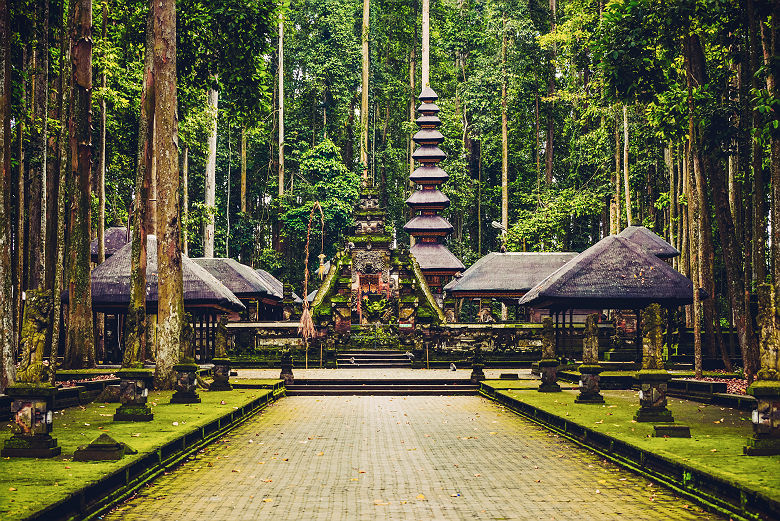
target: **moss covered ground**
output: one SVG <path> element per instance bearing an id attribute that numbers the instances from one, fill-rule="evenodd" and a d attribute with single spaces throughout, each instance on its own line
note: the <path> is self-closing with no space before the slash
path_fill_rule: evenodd
<path id="1" fill-rule="evenodd" d="M 652 438 L 653 428 L 651 423 L 636 423 L 632 418 L 639 407 L 638 391 L 601 391 L 606 403 L 602 405 L 573 403 L 577 391 L 565 391 L 558 393 L 544 393 L 528 390 L 499 390 L 500 381 L 490 380 L 486 384 L 513 398 L 591 429 L 728 481 L 760 492 L 774 498 L 780 497 L 780 456 L 745 456 L 742 451 L 747 439 L 752 433 L 750 412 L 678 399 L 670 398 L 668 407 L 672 412 L 677 423 L 690 426 L 691 438 Z"/>
<path id="2" fill-rule="evenodd" d="M 113 422 L 112 417 L 119 404 L 95 403 L 55 412 L 53 434 L 62 450 L 61 456 L 49 459 L 0 458 L 0 519 L 21 519 L 46 506 L 62 499 L 81 488 L 159 448 L 166 443 L 198 428 L 267 393 L 272 393 L 271 389 L 242 389 L 226 392 L 200 392 L 202 404 L 169 404 L 172 391 L 153 391 L 148 398 L 155 418 L 149 422 Z M 127 444 L 139 453 L 126 456 L 119 461 L 97 462 L 73 462 L 72 457 L 77 447 L 91 442 L 103 433 Z M 3 425 L 0 431 L 0 445 L 11 436 L 9 425 Z"/>

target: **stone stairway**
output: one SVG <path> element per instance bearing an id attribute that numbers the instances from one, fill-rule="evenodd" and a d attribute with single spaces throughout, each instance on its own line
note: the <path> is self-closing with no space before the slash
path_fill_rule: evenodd
<path id="1" fill-rule="evenodd" d="M 396 350 L 349 350 L 337 353 L 337 363 L 339 368 L 376 368 L 411 367 L 411 363 L 408 357 L 404 352 Z"/>
<path id="2" fill-rule="evenodd" d="M 461 379 L 456 380 L 432 379 L 367 380 L 351 379 L 334 380 L 315 379 L 296 379 L 294 383 L 286 386 L 288 396 L 337 395 L 380 395 L 384 396 L 391 395 L 415 396 L 426 395 L 470 395 L 477 394 L 478 386 L 469 380 Z"/>

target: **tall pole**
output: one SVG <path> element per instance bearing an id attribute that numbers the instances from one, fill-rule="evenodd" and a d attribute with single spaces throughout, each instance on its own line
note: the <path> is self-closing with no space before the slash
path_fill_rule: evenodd
<path id="1" fill-rule="evenodd" d="M 428 87 L 430 83 L 429 80 L 430 58 L 430 37 L 429 33 L 430 23 L 430 0 L 422 0 L 422 46 L 421 50 L 422 54 L 421 61 L 421 65 L 422 69 L 421 74 L 422 88 Z"/>
<path id="2" fill-rule="evenodd" d="M 281 199 L 284 193 L 284 179 L 285 175 L 284 156 L 284 144 L 285 140 L 284 133 L 284 46 L 283 42 L 284 34 L 284 14 L 280 11 L 278 26 L 279 39 L 278 44 L 278 101 L 279 111 L 278 118 L 279 122 L 278 137 L 278 194 Z"/>
<path id="3" fill-rule="evenodd" d="M 369 60 L 369 45 L 368 41 L 369 35 L 370 11 L 370 0 L 363 0 L 362 42 L 362 74 L 361 97 L 361 143 L 360 160 L 363 168 L 362 181 L 364 185 L 368 183 L 368 130 L 369 126 L 368 103 Z"/>

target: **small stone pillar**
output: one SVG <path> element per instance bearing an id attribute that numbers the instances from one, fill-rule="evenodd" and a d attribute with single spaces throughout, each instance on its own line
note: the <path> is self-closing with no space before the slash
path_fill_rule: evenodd
<path id="1" fill-rule="evenodd" d="M 55 438 L 51 437 L 53 418 L 53 403 L 57 389 L 49 383 L 50 372 L 43 362 L 46 334 L 52 302 L 51 291 L 31 290 L 26 293 L 24 317 L 20 348 L 22 353 L 21 361 L 17 374 L 17 382 L 6 389 L 6 393 L 11 399 L 11 411 L 13 436 L 6 440 L 1 453 L 3 457 L 22 457 L 45 458 L 57 456 L 62 452 Z"/>
<path id="2" fill-rule="evenodd" d="M 448 296 L 443 299 L 443 309 L 446 322 L 452 323 L 457 322 L 456 311 L 456 298 Z"/>
<path id="3" fill-rule="evenodd" d="M 482 351 L 482 344 L 485 340 L 484 339 L 480 342 L 476 343 L 472 356 L 472 364 L 471 362 L 472 371 L 470 377 L 471 382 L 476 383 L 486 379 L 484 372 L 484 359 Z"/>
<path id="4" fill-rule="evenodd" d="M 231 363 L 230 359 L 227 355 L 227 344 L 228 340 L 227 325 L 227 317 L 223 314 L 218 320 L 215 338 L 215 358 L 212 360 L 214 365 L 212 371 L 213 381 L 209 387 L 209 391 L 229 391 L 233 389 L 229 382 Z"/>
<path id="5" fill-rule="evenodd" d="M 184 351 L 184 355 L 180 364 L 175 364 L 173 368 L 176 373 L 176 380 L 174 384 L 175 391 L 171 398 L 170 403 L 200 403 L 201 400 L 197 392 L 197 372 L 200 368 L 194 361 L 194 347 L 193 343 L 194 333 L 191 324 L 191 318 L 189 314 L 186 315 L 183 328 L 181 341 Z"/>
<path id="6" fill-rule="evenodd" d="M 587 315 L 585 326 L 583 340 L 583 364 L 579 367 L 580 375 L 579 387 L 580 393 L 575 400 L 575 403 L 604 403 L 603 397 L 599 391 L 599 382 L 602 369 L 598 362 L 598 329 L 597 324 L 598 314 L 594 314 Z"/>
<path id="7" fill-rule="evenodd" d="M 663 346 L 663 323 L 660 305 L 656 303 L 650 305 L 642 312 L 641 325 L 643 332 L 643 346 L 642 369 L 635 375 L 639 381 L 640 391 L 639 390 L 640 407 L 633 419 L 638 422 L 675 422 L 672 413 L 667 408 L 667 387 L 670 375 L 664 368 L 662 356 Z"/>
<path id="8" fill-rule="evenodd" d="M 538 389 L 541 392 L 561 392 L 560 386 L 557 382 L 557 373 L 559 361 L 556 355 L 555 348 L 554 328 L 552 318 L 548 316 L 543 319 L 542 334 L 542 357 L 539 363 L 539 368 L 541 379 L 541 383 Z"/>
<path id="9" fill-rule="evenodd" d="M 153 371 L 140 368 L 136 369 L 130 368 L 125 368 L 119 370 L 115 375 L 120 378 L 120 400 L 121 404 L 117 409 L 113 419 L 115 421 L 151 421 L 153 418 L 153 414 L 150 408 L 147 404 L 149 390 L 152 386 L 153 376 Z"/>
<path id="10" fill-rule="evenodd" d="M 760 350 L 760 369 L 756 380 L 747 388 L 747 393 L 755 397 L 757 401 L 757 408 L 752 412 L 753 434 L 744 447 L 744 453 L 748 455 L 773 455 L 780 454 L 780 318 L 776 304 L 774 287 L 768 284 L 762 284 L 757 288 L 759 312 L 757 319 L 759 328 Z"/>
<path id="11" fill-rule="evenodd" d="M 414 328 L 412 335 L 412 353 L 414 357 L 412 363 L 412 368 L 420 369 L 424 367 L 425 355 L 424 339 L 422 331 L 418 323 Z"/>
<path id="12" fill-rule="evenodd" d="M 285 282 L 283 285 L 283 297 L 282 302 L 283 312 L 283 318 L 285 321 L 294 320 L 295 318 L 295 302 L 292 293 L 293 293 L 291 284 Z"/>
<path id="13" fill-rule="evenodd" d="M 284 381 L 285 385 L 289 385 L 294 384 L 293 365 L 292 353 L 291 353 L 290 349 L 284 349 L 281 353 L 281 369 L 280 378 Z"/>

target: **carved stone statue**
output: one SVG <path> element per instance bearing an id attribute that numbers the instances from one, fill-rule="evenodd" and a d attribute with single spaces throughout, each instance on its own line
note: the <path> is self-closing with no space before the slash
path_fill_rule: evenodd
<path id="1" fill-rule="evenodd" d="M 215 358 L 227 358 L 227 345 L 228 341 L 227 320 L 227 316 L 223 315 L 218 319 L 215 337 Z"/>
<path id="2" fill-rule="evenodd" d="M 51 311 L 52 301 L 50 290 L 27 290 L 26 295 L 23 326 L 21 335 L 20 346 L 22 354 L 20 366 L 17 375 L 16 381 L 20 383 L 40 383 L 48 380 L 48 371 L 43 362 L 47 328 Z"/>
<path id="3" fill-rule="evenodd" d="M 649 370 L 660 370 L 664 369 L 662 357 L 663 345 L 663 329 L 660 305 L 656 303 L 649 306 L 642 312 L 643 338 L 643 353 L 642 368 Z"/>

